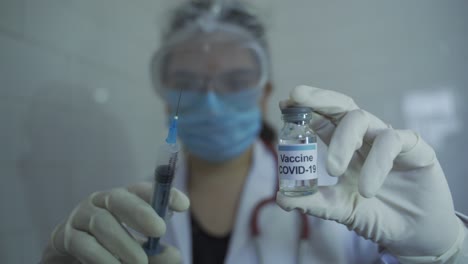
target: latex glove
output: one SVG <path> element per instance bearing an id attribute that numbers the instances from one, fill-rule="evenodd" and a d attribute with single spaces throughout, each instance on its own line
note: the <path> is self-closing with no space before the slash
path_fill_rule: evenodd
<path id="1" fill-rule="evenodd" d="M 181 263 L 181 258 L 178 251 L 174 247 L 166 246 L 162 253 L 149 259 L 138 241 L 123 227 L 121 223 L 125 224 L 136 231 L 147 236 L 160 237 L 165 233 L 166 227 L 164 220 L 158 216 L 150 204 L 153 188 L 151 183 L 143 183 L 127 188 L 122 188 L 93 193 L 76 207 L 65 222 L 57 227 L 52 234 L 49 244 L 44 253 L 42 263 L 52 264 L 57 263 L 97 263 L 101 264 L 126 263 L 149 263 L 153 264 L 162 263 Z M 184 194 L 173 188 L 171 191 L 169 205 L 170 209 L 177 211 L 187 210 L 189 206 L 189 200 Z"/>
<path id="2" fill-rule="evenodd" d="M 337 185 L 331 186 L 320 186 L 314 195 L 299 197 L 287 197 L 278 192 L 276 201 L 284 210 L 300 209 L 308 214 L 341 223 L 365 238 L 370 239 L 383 246 L 405 263 L 441 263 L 456 255 L 462 245 L 465 234 L 465 228 L 456 216 L 450 191 L 443 172 L 432 149 L 415 132 L 393 129 L 371 114 L 359 108 L 350 97 L 336 92 L 304 86 L 299 86 L 292 90 L 289 100 L 280 103 L 280 107 L 291 105 L 301 105 L 314 108 L 314 112 L 310 126 L 328 147 L 327 170 L 330 175 L 339 177 Z M 428 258 L 419 258 L 419 256 L 428 256 Z"/>

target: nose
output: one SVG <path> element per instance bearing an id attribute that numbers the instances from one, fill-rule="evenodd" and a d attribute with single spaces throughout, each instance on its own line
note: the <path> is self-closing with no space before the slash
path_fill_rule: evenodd
<path id="1" fill-rule="evenodd" d="M 211 116 L 215 116 L 219 115 L 222 111 L 223 109 L 218 97 L 217 96 L 214 92 L 215 91 L 209 91 L 207 92 L 206 105 L 209 109 L 209 112 Z"/>
<path id="2" fill-rule="evenodd" d="M 205 83 L 206 91 L 209 92 L 213 92 L 214 94 L 216 87 L 216 82 L 215 82 L 213 77 L 207 76 L 205 78 Z"/>

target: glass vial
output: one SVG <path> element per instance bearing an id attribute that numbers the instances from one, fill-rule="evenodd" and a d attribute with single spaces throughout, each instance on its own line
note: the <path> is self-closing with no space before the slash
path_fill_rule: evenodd
<path id="1" fill-rule="evenodd" d="M 279 134 L 278 155 L 279 185 L 280 192 L 288 196 L 303 196 L 315 193 L 317 189 L 317 180 L 318 176 L 317 169 L 317 135 L 309 128 L 309 123 L 312 117 L 312 108 L 308 107 L 295 106 L 282 109 L 282 118 L 285 124 Z"/>

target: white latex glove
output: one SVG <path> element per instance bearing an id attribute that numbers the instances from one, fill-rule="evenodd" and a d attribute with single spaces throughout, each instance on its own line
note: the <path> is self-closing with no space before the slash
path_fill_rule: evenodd
<path id="1" fill-rule="evenodd" d="M 146 236 L 160 237 L 165 233 L 166 227 L 164 220 L 158 216 L 149 203 L 151 199 L 153 187 L 151 183 L 143 183 L 130 187 L 94 193 L 78 205 L 63 224 L 57 226 L 52 234 L 49 244 L 43 255 L 42 263 L 52 264 L 59 263 L 97 263 L 101 264 L 128 263 L 136 264 L 145 263 L 157 264 L 168 263 L 182 263 L 178 250 L 167 245 L 162 253 L 149 259 L 141 246 L 120 223 L 124 223 L 131 228 Z M 189 206 L 189 200 L 184 194 L 173 188 L 170 195 L 169 208 L 176 211 L 186 211 Z"/>
<path id="2" fill-rule="evenodd" d="M 285 210 L 299 209 L 311 215 L 324 219 L 333 220 L 346 226 L 361 236 L 374 241 L 387 249 L 405 263 L 449 263 L 458 257 L 465 235 L 465 228 L 456 216 L 450 191 L 443 172 L 432 148 L 428 145 L 415 133 L 410 131 L 393 129 L 371 114 L 359 108 L 350 97 L 336 92 L 304 86 L 299 86 L 292 90 L 289 100 L 281 102 L 279 106 L 298 105 L 313 107 L 314 113 L 310 126 L 328 147 L 327 170 L 330 175 L 339 177 L 337 185 L 331 186 L 320 186 L 316 194 L 300 197 L 287 197 L 278 192 L 277 203 Z"/>

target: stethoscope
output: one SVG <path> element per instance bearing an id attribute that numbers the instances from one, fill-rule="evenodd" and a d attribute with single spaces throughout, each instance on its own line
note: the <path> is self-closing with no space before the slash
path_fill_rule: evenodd
<path id="1" fill-rule="evenodd" d="M 250 222 L 250 232 L 252 237 L 254 241 L 254 245 L 257 258 L 259 263 L 264 263 L 261 252 L 260 243 L 260 239 L 261 231 L 259 225 L 259 217 L 262 209 L 271 204 L 275 204 L 276 197 L 276 193 L 279 188 L 279 184 L 277 180 L 277 183 L 273 195 L 258 202 L 254 208 L 251 215 Z M 303 213 L 299 213 L 300 215 L 301 223 L 299 235 L 297 240 L 296 251 L 296 263 L 301 263 L 302 258 L 302 254 L 306 249 L 309 242 L 310 234 L 310 228 L 307 216 Z M 277 152 L 274 146 L 270 143 L 263 141 L 264 144 L 272 155 L 273 155 L 275 163 L 275 168 L 278 168 Z M 276 179 L 278 179 L 278 171 L 279 170 L 275 169 L 276 173 Z"/>

